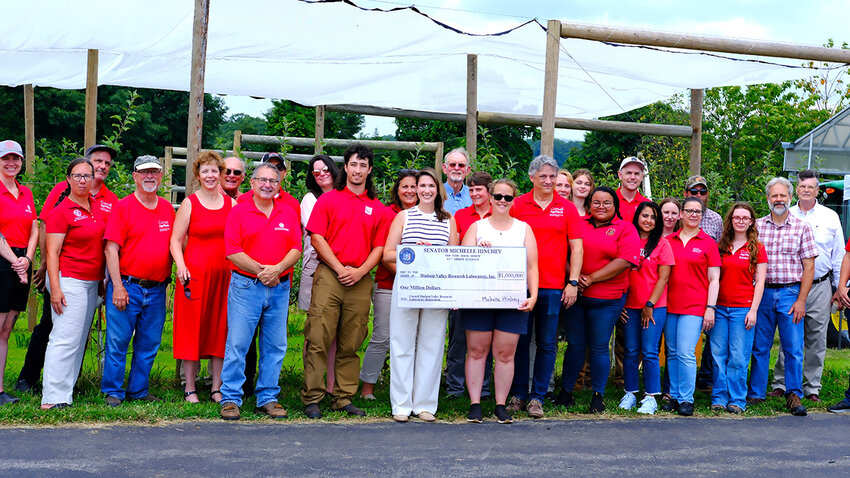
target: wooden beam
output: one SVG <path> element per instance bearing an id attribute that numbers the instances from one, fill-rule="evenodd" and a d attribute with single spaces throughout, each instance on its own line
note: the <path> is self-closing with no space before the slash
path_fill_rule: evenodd
<path id="1" fill-rule="evenodd" d="M 435 152 L 439 143 L 433 142 L 392 141 L 376 140 L 344 139 L 325 139 L 323 142 L 324 146 L 333 147 L 345 148 L 354 144 L 360 144 L 373 149 L 407 151 L 418 151 Z M 315 138 L 302 138 L 278 136 L 256 135 L 252 135 L 244 134 L 242 140 L 246 143 L 273 145 L 279 145 L 283 143 L 295 146 L 309 147 L 315 145 Z"/>
<path id="2" fill-rule="evenodd" d="M 32 84 L 26 84 L 23 89 L 24 95 L 24 112 L 25 134 L 25 143 L 24 147 L 26 173 L 31 179 L 34 174 L 35 144 L 34 119 L 34 90 Z"/>
<path id="3" fill-rule="evenodd" d="M 560 29 L 561 37 L 582 39 L 614 43 L 643 45 L 661 47 L 728 53 L 796 59 L 823 62 L 850 63 L 850 50 L 797 44 L 701 35 L 655 31 L 571 22 L 563 22 Z"/>
<path id="4" fill-rule="evenodd" d="M 689 161 L 691 175 L 696 175 L 700 174 L 701 168 L 701 151 L 702 129 L 702 120 L 704 93 L 704 89 L 692 89 L 690 95 L 691 99 L 690 112 L 690 121 L 693 132 L 691 138 L 690 144 Z"/>
<path id="5" fill-rule="evenodd" d="M 321 105 L 316 106 L 315 129 L 315 138 L 314 153 L 318 154 L 322 153 L 325 133 L 325 106 Z"/>
<path id="6" fill-rule="evenodd" d="M 166 188 L 169 192 L 169 200 L 172 204 L 176 202 L 176 195 L 172 188 L 173 184 L 173 148 L 167 145 L 164 149 L 164 164 Z M 190 177 L 189 171 L 187 170 L 186 178 Z"/>
<path id="7" fill-rule="evenodd" d="M 690 126 L 641 123 L 588 119 L 556 117 L 554 123 L 555 128 L 595 131 L 617 132 L 661 136 L 692 137 L 692 130 Z M 526 115 L 478 111 L 478 123 L 529 126 L 542 126 L 542 116 L 536 115 Z"/>
<path id="8" fill-rule="evenodd" d="M 192 166 L 201 148 L 202 139 L 204 101 L 204 89 L 205 67 L 209 13 L 209 0 L 194 0 L 194 14 L 192 48 L 192 57 L 190 75 L 190 87 L 187 144 L 188 151 L 187 158 L 187 170 L 191 171 Z M 194 179 L 187 175 L 186 187 L 188 196 L 195 190 Z"/>
<path id="9" fill-rule="evenodd" d="M 86 96 L 85 105 L 84 147 L 88 148 L 96 143 L 97 100 L 98 72 L 98 58 L 99 60 L 98 50 L 89 48 L 87 56 Z"/>
<path id="10" fill-rule="evenodd" d="M 258 165 L 260 160 L 264 154 L 263 152 L 244 151 L 243 153 L 247 161 L 249 167 Z M 285 161 L 290 161 L 307 162 L 315 155 L 311 154 L 288 153 L 283 155 Z M 187 166 L 187 159 L 176 157 L 172 157 L 172 166 Z M 172 147 L 173 155 L 185 155 L 187 148 L 183 147 Z M 342 162 L 344 158 L 341 156 L 329 156 L 336 162 Z M 174 190 L 180 190 L 178 186 L 174 186 Z M 205 149 L 201 151 L 210 151 Z M 228 153 L 233 153 L 229 151 Z M 254 160 L 253 162 L 249 160 Z"/>
<path id="11" fill-rule="evenodd" d="M 437 149 L 435 153 L 435 170 L 440 177 L 442 177 L 442 166 L 444 154 L 444 143 L 440 142 Z"/>
<path id="12" fill-rule="evenodd" d="M 413 119 L 432 120 L 455 122 L 466 122 L 466 115 L 459 113 L 446 113 L 415 110 L 358 105 L 344 104 L 336 104 L 334 105 L 325 105 L 326 111 L 353 113 L 376 116 Z"/>
<path id="13" fill-rule="evenodd" d="M 549 20 L 547 27 L 543 96 L 540 155 L 554 156 L 554 137 L 558 79 L 559 55 L 561 23 L 556 20 Z"/>
<path id="14" fill-rule="evenodd" d="M 477 135 L 478 129 L 477 112 L 478 108 L 477 103 L 477 79 L 478 75 L 477 60 L 477 55 L 473 54 L 467 54 L 467 76 L 466 107 L 466 149 L 469 155 L 470 165 L 474 164 L 475 159 L 477 155 Z M 440 173 L 440 169 L 436 170 Z"/>
<path id="15" fill-rule="evenodd" d="M 238 154 L 238 153 L 242 148 L 241 144 L 242 140 L 242 134 L 241 130 L 235 130 L 234 132 L 233 143 L 233 150 L 234 154 Z"/>

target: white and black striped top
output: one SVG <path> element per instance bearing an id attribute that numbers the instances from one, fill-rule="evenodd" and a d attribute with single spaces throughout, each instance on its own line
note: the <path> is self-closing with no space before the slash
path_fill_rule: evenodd
<path id="1" fill-rule="evenodd" d="M 448 218 L 444 221 L 439 221 L 434 213 L 427 214 L 421 211 L 417 205 L 404 211 L 405 217 L 405 221 L 402 233 L 401 244 L 406 244 L 413 245 L 420 241 L 429 243 L 432 245 L 447 245 L 449 240 L 450 232 L 450 226 Z"/>

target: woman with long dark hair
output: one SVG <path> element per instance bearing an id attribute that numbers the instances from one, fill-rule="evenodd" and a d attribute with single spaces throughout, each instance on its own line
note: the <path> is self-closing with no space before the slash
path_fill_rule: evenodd
<path id="1" fill-rule="evenodd" d="M 724 220 L 722 234 L 718 246 L 721 258 L 720 281 L 715 322 L 714 326 L 709 332 L 712 356 L 714 362 L 711 408 L 717 411 L 723 410 L 737 414 L 746 409 L 748 366 L 752 352 L 758 309 L 763 294 L 768 257 L 764 245 L 759 242 L 754 210 L 748 203 L 736 203 L 731 206 Z"/>
<path id="2" fill-rule="evenodd" d="M 662 237 L 663 225 L 660 205 L 649 201 L 638 204 L 633 222 L 641 240 L 640 263 L 629 271 L 629 288 L 625 308 L 622 315 L 625 348 L 623 366 L 625 394 L 619 405 L 622 409 L 631 409 L 637 405 L 636 394 L 639 390 L 639 367 L 642 361 L 645 396 L 640 402 L 639 413 L 652 414 L 657 410 L 656 396 L 661 393 L 659 356 L 659 343 L 666 319 L 667 303 L 667 283 L 671 268 L 676 263 L 669 242 Z"/>

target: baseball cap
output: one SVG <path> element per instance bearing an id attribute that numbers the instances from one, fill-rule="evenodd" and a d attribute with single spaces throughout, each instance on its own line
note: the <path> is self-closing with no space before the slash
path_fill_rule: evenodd
<path id="1" fill-rule="evenodd" d="M 23 152 L 21 147 L 19 143 L 15 141 L 11 140 L 5 140 L 0 143 L 0 158 L 9 154 L 14 154 L 22 158 L 23 158 Z"/>
<path id="2" fill-rule="evenodd" d="M 634 156 L 630 156 L 622 160 L 620 164 L 619 171 L 629 164 L 636 164 L 640 166 L 642 170 L 646 171 L 646 165 L 643 160 L 639 158 Z"/>
<path id="3" fill-rule="evenodd" d="M 157 157 L 150 155 L 144 155 L 137 158 L 134 163 L 134 171 L 137 171 L 147 169 L 157 169 L 162 170 L 163 168 L 161 162 Z"/>
<path id="4" fill-rule="evenodd" d="M 261 163 L 266 163 L 272 160 L 277 160 L 285 170 L 286 164 L 281 154 L 271 152 L 273 153 L 265 153 L 261 159 Z"/>
<path id="5" fill-rule="evenodd" d="M 698 185 L 702 185 L 708 188 L 707 182 L 705 178 L 699 175 L 695 175 L 688 178 L 685 189 L 690 189 Z"/>
<path id="6" fill-rule="evenodd" d="M 86 149 L 84 156 L 87 158 L 93 153 L 97 151 L 104 151 L 108 152 L 113 160 L 114 160 L 117 154 L 116 150 L 108 146 L 101 144 L 96 144 Z"/>

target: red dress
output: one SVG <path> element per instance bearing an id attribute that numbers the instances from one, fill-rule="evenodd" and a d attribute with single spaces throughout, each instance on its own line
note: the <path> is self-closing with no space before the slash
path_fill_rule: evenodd
<path id="1" fill-rule="evenodd" d="M 186 298 L 183 285 L 177 280 L 173 324 L 173 358 L 193 361 L 213 357 L 223 358 L 227 334 L 227 297 L 230 279 L 229 263 L 225 257 L 224 230 L 227 217 L 232 207 L 232 200 L 224 195 L 224 206 L 216 211 L 205 208 L 195 194 L 189 197 L 192 206 L 184 256 L 184 260 L 191 276 L 189 284 L 191 299 Z"/>

